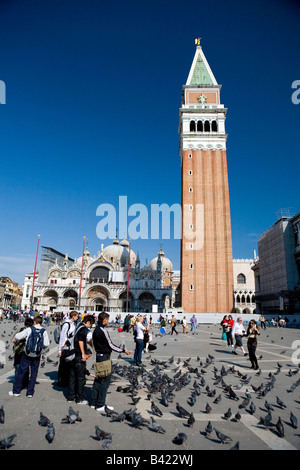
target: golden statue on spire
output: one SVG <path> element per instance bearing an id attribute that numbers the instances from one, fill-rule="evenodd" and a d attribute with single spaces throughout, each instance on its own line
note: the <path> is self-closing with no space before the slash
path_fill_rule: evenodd
<path id="1" fill-rule="evenodd" d="M 198 46 L 200 46 L 201 37 L 200 39 L 200 37 L 195 39 L 195 44 Z"/>

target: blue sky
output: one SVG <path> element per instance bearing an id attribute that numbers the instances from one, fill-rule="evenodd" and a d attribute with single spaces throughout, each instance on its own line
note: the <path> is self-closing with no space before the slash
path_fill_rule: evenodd
<path id="1" fill-rule="evenodd" d="M 180 204 L 180 166 L 178 125 L 182 86 L 186 81 L 195 52 L 194 39 L 200 36 L 203 50 L 217 80 L 222 85 L 221 101 L 228 109 L 226 122 L 233 251 L 234 258 L 250 258 L 257 247 L 257 238 L 277 220 L 277 210 L 289 208 L 292 216 L 300 211 L 299 190 L 300 106 L 292 103 L 292 82 L 300 78 L 299 43 L 299 3 L 288 0 L 256 0 L 249 2 L 234 0 L 179 1 L 135 0 L 108 2 L 96 0 L 9 0 L 0 0 L 1 31 L 0 79 L 6 83 L 6 105 L 0 105 L 1 190 L 0 275 L 7 275 L 21 284 L 25 273 L 34 269 L 37 235 L 41 234 L 40 245 L 50 246 L 73 257 L 81 256 L 83 236 L 87 237 L 90 253 L 96 254 L 102 242 L 107 246 L 112 240 L 99 240 L 96 234 L 97 223 L 96 208 L 103 203 L 113 204 L 118 210 L 119 196 L 127 196 L 128 206 L 138 203 L 145 205 L 150 212 L 151 204 Z M 179 240 L 139 240 L 132 240 L 132 250 L 140 255 L 142 264 L 154 258 L 162 243 L 165 253 L 172 261 L 175 269 L 179 269 L 180 249 Z"/>

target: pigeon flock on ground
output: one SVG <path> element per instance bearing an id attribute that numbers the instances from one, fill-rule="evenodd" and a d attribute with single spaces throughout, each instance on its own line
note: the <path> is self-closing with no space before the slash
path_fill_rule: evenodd
<path id="1" fill-rule="evenodd" d="M 270 401 L 269 394 L 272 390 L 276 390 L 276 382 L 278 374 L 285 374 L 287 388 L 285 393 L 294 394 L 300 385 L 300 378 L 297 378 L 300 368 L 296 366 L 283 373 L 283 365 L 278 362 L 276 372 L 270 372 L 262 379 L 263 371 L 242 374 L 233 364 L 226 367 L 209 354 L 204 358 L 197 357 L 179 358 L 172 356 L 165 360 L 158 360 L 154 354 L 144 355 L 142 366 L 135 366 L 125 361 L 113 361 L 111 387 L 115 387 L 115 391 L 128 397 L 129 404 L 125 409 L 111 410 L 107 407 L 95 427 L 92 438 L 101 442 L 100 450 L 109 450 L 113 444 L 113 433 L 106 430 L 105 420 L 123 426 L 129 426 L 133 430 L 151 431 L 162 435 L 168 449 L 168 441 L 187 449 L 189 445 L 189 436 L 195 433 L 195 414 L 203 413 L 207 415 L 207 422 L 200 420 L 204 427 L 199 433 L 208 440 L 229 445 L 225 447 L 235 451 L 241 448 L 240 440 L 234 442 L 232 438 L 221 431 L 210 417 L 210 413 L 220 413 L 219 403 L 228 402 L 227 410 L 219 417 L 225 427 L 228 421 L 239 423 L 243 421 L 243 416 L 246 412 L 257 418 L 257 426 L 274 433 L 281 438 L 285 438 L 285 430 L 288 425 L 294 430 L 298 429 L 296 413 L 299 409 L 300 399 L 294 398 L 295 410 L 288 410 L 283 396 L 276 395 L 276 400 Z M 45 430 L 45 438 L 50 445 L 57 439 L 55 426 L 51 418 L 44 415 L 42 409 L 36 423 Z M 182 421 L 186 432 L 171 433 L 164 428 L 164 417 L 165 413 L 171 413 Z M 60 423 L 72 426 L 79 425 L 83 421 L 78 411 L 69 405 Z M 15 433 L 0 440 L 0 449 L 10 449 L 17 434 Z M 0 406 L 0 431 L 2 436 L 1 425 L 5 423 L 5 411 L 3 406 Z M 49 362 L 56 367 L 56 362 L 47 357 L 43 357 L 41 367 Z M 254 375 L 262 380 L 259 386 L 254 386 L 252 382 Z M 286 419 L 287 410 L 290 418 L 288 423 Z M 280 414 L 285 411 L 284 420 Z M 159 333 L 156 341 L 161 341 Z M 180 402 L 177 397 L 180 391 Z M 168 346 L 165 342 L 161 347 Z M 139 411 L 141 400 L 143 404 Z M 186 397 L 184 402 L 182 396 Z"/>

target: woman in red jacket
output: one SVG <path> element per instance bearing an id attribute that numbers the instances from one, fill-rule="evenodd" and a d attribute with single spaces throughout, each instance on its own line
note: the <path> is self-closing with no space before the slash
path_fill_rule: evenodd
<path id="1" fill-rule="evenodd" d="M 234 322 L 234 321 L 231 315 L 229 315 L 224 317 L 221 323 L 223 330 L 226 334 L 227 340 L 227 345 L 229 346 L 233 346 L 233 341 L 231 333 Z"/>

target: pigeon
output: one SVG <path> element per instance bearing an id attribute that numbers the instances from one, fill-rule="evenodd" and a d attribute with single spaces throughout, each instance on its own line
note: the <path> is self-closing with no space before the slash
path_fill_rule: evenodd
<path id="1" fill-rule="evenodd" d="M 211 406 L 207 403 L 205 409 L 207 414 L 209 414 L 212 410 Z"/>
<path id="2" fill-rule="evenodd" d="M 259 424 L 260 424 L 264 425 L 267 430 L 269 427 L 272 423 L 271 424 L 272 418 L 272 416 L 270 411 L 268 411 L 268 414 L 263 418 L 264 417 L 260 417 L 260 419 Z"/>
<path id="3" fill-rule="evenodd" d="M 163 412 L 155 405 L 153 401 L 151 403 L 151 410 L 154 415 L 161 416 L 163 415 Z"/>
<path id="4" fill-rule="evenodd" d="M 38 422 L 39 425 L 45 427 L 47 427 L 51 422 L 41 411 L 40 413 L 40 418 Z"/>
<path id="5" fill-rule="evenodd" d="M 177 402 L 176 404 L 176 408 L 181 418 L 188 418 L 190 417 L 190 413 L 186 410 Z"/>
<path id="6" fill-rule="evenodd" d="M 239 398 L 230 386 L 229 388 L 229 394 L 230 398 L 235 400 L 239 400 Z"/>
<path id="7" fill-rule="evenodd" d="M 160 433 L 164 434 L 166 432 L 158 422 L 151 416 L 152 426 L 154 430 L 156 433 Z"/>
<path id="8" fill-rule="evenodd" d="M 51 444 L 53 442 L 55 435 L 55 429 L 53 423 L 50 423 L 47 428 L 47 432 L 45 436 L 46 440 Z"/>
<path id="9" fill-rule="evenodd" d="M 284 437 L 284 427 L 280 417 L 278 417 L 278 420 L 276 424 L 275 425 L 276 429 L 278 433 L 279 437 Z"/>
<path id="10" fill-rule="evenodd" d="M 215 428 L 214 429 L 217 436 L 220 440 L 222 444 L 224 443 L 228 443 L 232 441 L 232 439 L 228 436 L 219 431 Z"/>
<path id="11" fill-rule="evenodd" d="M 118 414 L 112 417 L 111 422 L 123 422 L 125 420 L 126 416 L 124 412 L 119 414 Z"/>
<path id="12" fill-rule="evenodd" d="M 294 429 L 297 429 L 297 419 L 295 415 L 291 412 L 290 413 L 290 420 L 291 424 Z"/>
<path id="13" fill-rule="evenodd" d="M 282 408 L 286 408 L 286 406 L 284 402 L 278 397 L 276 395 L 276 401 L 278 405 Z"/>
<path id="14" fill-rule="evenodd" d="M 79 417 L 79 413 L 77 410 L 77 412 L 71 407 L 69 407 L 68 415 L 64 418 L 62 419 L 61 423 L 73 424 L 76 422 L 80 422 L 83 420 L 81 419 L 83 418 Z"/>
<path id="15" fill-rule="evenodd" d="M 268 411 L 274 411 L 274 407 L 273 409 L 272 405 L 269 404 L 267 400 L 265 402 L 265 407 L 267 410 Z"/>
<path id="16" fill-rule="evenodd" d="M 234 446 L 229 449 L 231 450 L 239 450 L 239 447 L 240 443 L 238 440 Z"/>
<path id="17" fill-rule="evenodd" d="M 195 419 L 193 415 L 193 413 L 191 413 L 188 419 L 187 423 L 188 427 L 194 428 L 193 427 L 194 422 L 195 424 Z"/>
<path id="18" fill-rule="evenodd" d="M 184 444 L 184 446 L 187 439 L 187 435 L 184 433 L 178 433 L 177 436 L 171 441 L 175 444 L 180 445 Z"/>
<path id="19" fill-rule="evenodd" d="M 256 410 L 256 407 L 253 402 L 251 402 L 249 407 L 249 411 L 252 416 L 255 412 Z"/>
<path id="20" fill-rule="evenodd" d="M 231 408 L 228 408 L 227 412 L 224 413 L 224 417 L 227 421 L 232 415 L 232 413 Z"/>
<path id="21" fill-rule="evenodd" d="M 95 432 L 96 436 L 99 440 L 110 439 L 111 439 L 112 435 L 112 433 L 106 432 L 105 431 L 101 429 L 96 425 L 95 428 Z"/>
<path id="22" fill-rule="evenodd" d="M 112 439 L 111 438 L 108 438 L 104 439 L 102 444 L 100 448 L 100 450 L 107 450 L 111 447 L 112 443 Z"/>
<path id="23" fill-rule="evenodd" d="M 241 419 L 241 415 L 238 410 L 237 413 L 235 415 L 235 419 L 238 421 L 242 420 Z"/>
<path id="24" fill-rule="evenodd" d="M 6 438 L 0 440 L 0 449 L 8 449 L 12 444 L 12 442 L 17 435 L 16 434 L 12 434 Z"/>
<path id="25" fill-rule="evenodd" d="M 0 423 L 3 424 L 4 424 L 5 420 L 5 415 L 4 408 L 5 407 L 1 406 L 0 411 Z"/>
<path id="26" fill-rule="evenodd" d="M 205 426 L 206 437 L 211 435 L 211 434 L 213 430 L 212 424 L 211 421 L 208 421 L 208 423 L 206 427 Z"/>
<path id="27" fill-rule="evenodd" d="M 221 394 L 217 396 L 213 402 L 214 404 L 218 404 L 221 400 L 222 399 Z"/>

